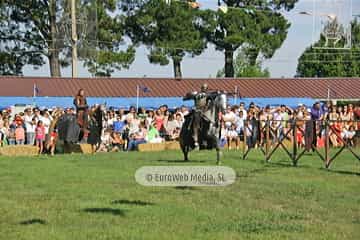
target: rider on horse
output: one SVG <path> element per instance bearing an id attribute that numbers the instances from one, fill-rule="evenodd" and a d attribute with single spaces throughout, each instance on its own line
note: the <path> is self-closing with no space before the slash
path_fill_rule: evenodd
<path id="1" fill-rule="evenodd" d="M 87 137 L 88 119 L 88 106 L 87 101 L 85 95 L 85 91 L 82 89 L 80 89 L 75 97 L 73 102 L 76 108 L 77 122 L 80 127 L 82 130 L 83 137 L 85 138 Z"/>
<path id="2" fill-rule="evenodd" d="M 193 112 L 192 126 L 193 132 L 193 136 L 195 144 L 195 148 L 199 150 L 199 143 L 198 141 L 200 133 L 200 125 L 201 121 L 203 118 L 203 113 L 207 110 L 208 98 L 208 86 L 206 83 L 201 86 L 201 88 L 200 92 L 191 92 L 187 94 L 184 98 L 184 100 L 194 99 L 195 104 L 195 108 Z"/>

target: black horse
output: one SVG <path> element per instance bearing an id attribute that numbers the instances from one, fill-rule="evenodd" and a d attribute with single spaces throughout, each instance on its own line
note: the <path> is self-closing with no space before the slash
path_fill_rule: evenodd
<path id="1" fill-rule="evenodd" d="M 211 149 L 216 148 L 217 154 L 217 164 L 220 164 L 220 149 L 219 140 L 220 136 L 221 126 L 219 118 L 219 114 L 224 112 L 226 108 L 226 94 L 219 92 L 215 92 L 208 94 L 208 105 L 206 110 L 202 114 L 201 118 L 200 125 L 195 127 L 199 130 L 199 141 L 200 149 Z M 182 127 L 180 134 L 180 145 L 184 155 L 184 160 L 188 162 L 188 153 L 195 148 L 195 143 L 193 135 L 193 124 L 195 124 L 194 117 L 195 112 L 193 110 L 189 115 L 185 117 L 185 121 Z"/>
<path id="2" fill-rule="evenodd" d="M 83 134 L 79 125 L 77 121 L 76 115 L 72 113 L 64 113 L 59 119 L 57 123 L 57 127 L 60 141 L 61 139 L 66 143 L 78 143 L 80 139 L 82 139 L 81 135 Z M 97 142 L 100 142 L 100 138 L 102 130 L 102 125 L 104 116 L 105 106 L 103 105 L 98 105 L 92 109 L 93 113 L 89 120 L 92 120 L 92 126 L 88 126 L 88 130 L 89 134 L 88 138 L 91 136 L 96 136 Z"/>

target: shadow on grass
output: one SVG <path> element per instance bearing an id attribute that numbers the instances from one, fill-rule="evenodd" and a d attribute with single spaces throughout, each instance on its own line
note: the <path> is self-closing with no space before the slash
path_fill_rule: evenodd
<path id="1" fill-rule="evenodd" d="M 38 224 L 45 225 L 46 223 L 46 221 L 42 219 L 31 219 L 27 220 L 20 222 L 20 225 L 27 225 Z"/>
<path id="2" fill-rule="evenodd" d="M 110 214 L 120 216 L 124 216 L 125 214 L 123 210 L 111 208 L 87 208 L 82 210 L 85 211 L 83 212 L 98 214 Z"/>
<path id="3" fill-rule="evenodd" d="M 312 167 L 308 165 L 299 165 L 300 161 L 297 163 L 297 166 L 294 166 L 292 161 L 290 160 L 286 161 L 285 159 L 285 161 L 275 162 L 269 162 L 269 165 L 264 167 L 283 168 L 305 168 L 307 169 Z"/>
<path id="4" fill-rule="evenodd" d="M 196 190 L 196 188 L 195 187 L 187 186 L 178 186 L 174 188 L 177 190 Z"/>
<path id="5" fill-rule="evenodd" d="M 161 162 L 176 163 L 190 163 L 195 162 L 200 163 L 204 163 L 207 161 L 203 160 L 191 160 L 187 161 L 181 160 L 157 160 L 155 161 Z"/>
<path id="6" fill-rule="evenodd" d="M 122 204 L 133 205 L 144 206 L 151 205 L 155 205 L 155 204 L 151 202 L 147 202 L 139 200 L 131 200 L 122 199 L 118 200 L 115 200 L 110 203 L 113 204 Z"/>
<path id="7" fill-rule="evenodd" d="M 358 172 L 347 171 L 341 170 L 335 170 L 323 168 L 320 168 L 320 170 L 321 170 L 333 173 L 348 175 L 360 176 L 360 173 Z"/>

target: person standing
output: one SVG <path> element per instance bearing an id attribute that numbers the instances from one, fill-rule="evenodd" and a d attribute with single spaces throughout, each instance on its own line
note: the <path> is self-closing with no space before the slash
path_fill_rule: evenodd
<path id="1" fill-rule="evenodd" d="M 320 121 L 323 120 L 324 114 L 324 113 L 321 107 L 320 102 L 316 102 L 311 109 L 311 117 L 313 128 L 313 129 L 312 148 L 314 152 L 314 147 L 318 146 L 317 145 L 317 138 L 318 134 L 321 138 L 321 125 Z"/>
<path id="2" fill-rule="evenodd" d="M 85 96 L 85 91 L 82 89 L 80 89 L 75 97 L 73 102 L 76 108 L 76 114 L 77 122 L 80 127 L 82 130 L 83 134 L 83 138 L 86 138 L 87 136 L 88 120 L 88 107 L 87 100 Z"/>
<path id="3" fill-rule="evenodd" d="M 40 155 L 43 151 L 43 143 L 45 139 L 45 129 L 41 120 L 39 120 L 37 124 L 37 126 L 35 130 L 35 133 L 36 145 L 39 149 L 39 153 Z"/>
<path id="4" fill-rule="evenodd" d="M 34 145 L 35 135 L 36 120 L 33 116 L 31 112 L 31 109 L 27 108 L 24 112 L 25 112 L 24 117 L 24 122 L 26 130 L 26 144 L 29 145 Z M 33 119 L 35 123 L 34 125 L 33 123 Z"/>

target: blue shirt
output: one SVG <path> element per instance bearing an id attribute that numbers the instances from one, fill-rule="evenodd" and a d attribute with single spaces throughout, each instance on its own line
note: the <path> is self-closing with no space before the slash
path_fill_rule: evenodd
<path id="1" fill-rule="evenodd" d="M 125 122 L 121 121 L 114 121 L 113 124 L 113 130 L 116 132 L 121 132 L 123 129 L 125 125 Z"/>
<path id="2" fill-rule="evenodd" d="M 314 107 L 312 107 L 311 110 L 311 119 L 314 120 L 319 120 L 320 118 L 324 113 L 322 109 L 323 108 L 317 109 Z"/>

